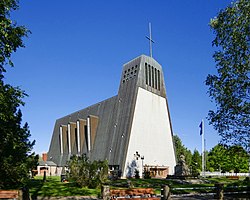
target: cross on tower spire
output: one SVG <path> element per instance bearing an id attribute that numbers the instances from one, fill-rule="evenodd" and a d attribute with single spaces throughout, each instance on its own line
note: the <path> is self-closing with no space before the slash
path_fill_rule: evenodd
<path id="1" fill-rule="evenodd" d="M 152 41 L 151 27 L 151 23 L 149 21 L 149 37 L 147 36 L 145 37 L 149 40 L 150 46 L 150 57 L 152 57 L 152 43 L 154 43 L 153 39 Z"/>

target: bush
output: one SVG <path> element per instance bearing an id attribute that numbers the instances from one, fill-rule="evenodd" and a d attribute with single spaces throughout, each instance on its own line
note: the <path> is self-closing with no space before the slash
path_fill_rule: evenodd
<path id="1" fill-rule="evenodd" d="M 99 187 L 103 183 L 107 181 L 108 173 L 108 162 L 106 161 L 95 161 L 91 162 L 86 155 L 78 156 L 73 155 L 68 163 L 69 171 L 67 175 L 69 180 L 75 182 L 78 186 L 82 187 L 95 188 Z"/>
<path id="2" fill-rule="evenodd" d="M 144 173 L 144 179 L 151 179 L 150 171 L 145 169 L 144 170 L 143 175 Z"/>
<path id="3" fill-rule="evenodd" d="M 135 178 L 138 179 L 140 178 L 139 171 L 138 169 L 135 169 Z"/>

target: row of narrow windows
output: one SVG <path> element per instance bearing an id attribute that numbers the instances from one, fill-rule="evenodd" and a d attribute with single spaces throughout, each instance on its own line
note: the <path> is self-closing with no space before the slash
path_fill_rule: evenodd
<path id="1" fill-rule="evenodd" d="M 84 144 L 83 143 L 85 142 L 88 148 L 88 140 L 90 140 L 90 138 L 88 138 L 87 131 L 87 125 L 83 126 L 83 130 L 81 131 L 79 131 L 79 135 L 78 136 L 77 129 L 78 128 L 71 128 L 71 131 L 66 130 L 64 130 L 69 128 L 64 127 L 63 129 L 61 126 L 60 130 L 59 137 L 59 142 L 60 152 L 61 154 L 68 153 L 74 153 L 72 154 L 80 153 L 82 150 Z"/>
<path id="2" fill-rule="evenodd" d="M 160 71 L 155 68 L 152 66 L 146 63 L 145 64 L 145 73 L 146 85 L 147 85 L 154 88 L 158 90 L 160 90 Z"/>
<path id="3" fill-rule="evenodd" d="M 74 134 L 72 133 L 70 133 L 74 135 L 69 135 L 69 133 L 70 132 L 66 131 L 66 135 L 63 139 L 63 137 L 60 133 L 59 136 L 59 141 L 61 154 L 63 154 L 63 152 L 68 151 L 69 151 L 69 147 L 70 148 L 70 152 L 73 148 L 73 152 L 76 148 L 78 152 L 79 151 L 78 146 L 79 141 L 77 140 L 79 139 L 77 135 L 77 129 L 75 128 Z M 73 142 L 72 140 L 70 145 L 69 143 L 69 137 L 71 138 L 75 137 L 74 138 Z M 65 149 L 62 149 L 63 148 Z"/>

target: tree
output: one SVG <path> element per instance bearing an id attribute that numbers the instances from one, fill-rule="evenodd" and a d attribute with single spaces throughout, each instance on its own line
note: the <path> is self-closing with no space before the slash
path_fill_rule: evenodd
<path id="1" fill-rule="evenodd" d="M 75 182 L 78 186 L 83 187 L 95 188 L 99 186 L 107 180 L 108 174 L 108 164 L 107 160 L 103 161 L 95 161 L 91 162 L 88 157 L 85 154 L 81 156 L 75 156 L 77 155 L 72 156 L 69 162 L 68 163 L 69 171 L 68 175 L 69 179 Z"/>
<path id="2" fill-rule="evenodd" d="M 228 172 L 232 171 L 237 173 L 240 172 L 248 172 L 248 161 L 249 157 L 247 153 L 242 146 L 229 146 L 231 147 L 220 145 L 222 144 L 219 144 L 217 145 L 211 149 L 208 155 L 208 164 L 212 170 L 217 171 Z"/>
<path id="3" fill-rule="evenodd" d="M 212 171 L 230 171 L 228 167 L 227 168 L 227 164 L 229 161 L 226 155 L 227 150 L 226 147 L 220 144 L 217 145 L 211 149 L 208 155 L 208 161 L 207 165 L 209 166 L 209 170 Z"/>
<path id="4" fill-rule="evenodd" d="M 28 124 L 26 122 L 22 127 L 22 115 L 21 111 L 18 107 L 24 104 L 22 100 L 24 95 L 23 91 L 18 88 L 13 87 L 9 85 L 5 85 L 1 79 L 0 82 L 0 164 L 0 188 L 14 188 L 19 187 L 26 184 L 29 177 L 29 172 L 33 169 L 37 162 L 39 156 L 35 156 L 31 151 L 35 143 L 35 141 L 30 142 L 28 139 L 30 136 L 30 132 L 28 128 Z"/>
<path id="5" fill-rule="evenodd" d="M 181 139 L 176 135 L 174 135 L 173 138 L 174 143 L 175 147 L 176 156 L 177 158 L 177 162 L 181 161 L 180 160 L 180 156 L 183 155 L 185 156 L 185 160 L 187 165 L 190 166 L 191 166 L 192 155 L 191 151 L 186 148 L 182 143 Z"/>
<path id="6" fill-rule="evenodd" d="M 27 95 L 21 89 L 4 83 L 4 74 L 6 71 L 5 66 L 13 66 L 11 59 L 11 54 L 16 51 L 20 47 L 24 47 L 22 39 L 28 32 L 24 27 L 15 25 L 17 24 L 11 21 L 10 16 L 10 12 L 18 8 L 18 0 L 1 0 L 0 5 L 0 82 L 0 164 L 0 188 L 17 188 L 25 185 L 29 177 L 29 173 L 37 163 L 38 156 L 30 152 L 35 143 L 35 141 L 30 142 L 28 138 L 30 137 L 30 133 L 27 122 L 22 126 L 22 114 L 19 106 L 24 106 L 23 98 Z"/>
<path id="7" fill-rule="evenodd" d="M 209 118 L 210 122 L 218 132 L 224 144 L 233 145 L 240 145 L 249 151 L 250 145 L 250 80 L 250 47 L 249 49 L 250 43 L 250 0 L 239 0 L 224 9 L 220 11 L 217 17 L 211 20 L 210 25 L 216 36 L 212 43 L 214 46 L 218 47 L 217 51 L 214 53 L 213 57 L 216 63 L 217 75 L 208 75 L 206 81 L 206 85 L 209 86 L 209 94 L 216 104 L 216 111 L 209 111 Z"/>
<path id="8" fill-rule="evenodd" d="M 227 155 L 229 159 L 229 161 L 230 171 L 234 171 L 236 173 L 242 172 L 243 173 L 247 173 L 249 168 L 248 166 L 249 156 L 245 150 L 240 146 L 230 146 L 228 149 Z"/>
<path id="9" fill-rule="evenodd" d="M 7 63 L 10 66 L 14 66 L 13 62 L 11 60 L 11 56 L 14 51 L 15 53 L 17 49 L 21 47 L 24 47 L 24 44 L 22 38 L 26 36 L 31 32 L 28 30 L 23 26 L 17 26 L 16 22 L 14 22 L 10 19 L 10 15 L 11 11 L 17 10 L 19 1 L 17 0 L 1 0 L 0 5 L 0 34 L 1 38 L 0 43 L 0 77 L 3 77 L 3 72 L 7 72 L 6 71 L 5 67 Z"/>
<path id="10" fill-rule="evenodd" d="M 201 156 L 198 150 L 195 149 L 193 153 L 192 158 L 191 166 L 192 170 L 191 171 L 192 175 L 198 176 L 200 174 L 201 170 Z"/>

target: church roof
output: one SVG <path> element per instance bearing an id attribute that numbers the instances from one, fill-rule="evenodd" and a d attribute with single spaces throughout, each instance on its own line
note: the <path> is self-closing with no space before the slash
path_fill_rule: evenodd
<path id="1" fill-rule="evenodd" d="M 39 161 L 39 166 L 58 166 L 52 161 Z"/>

